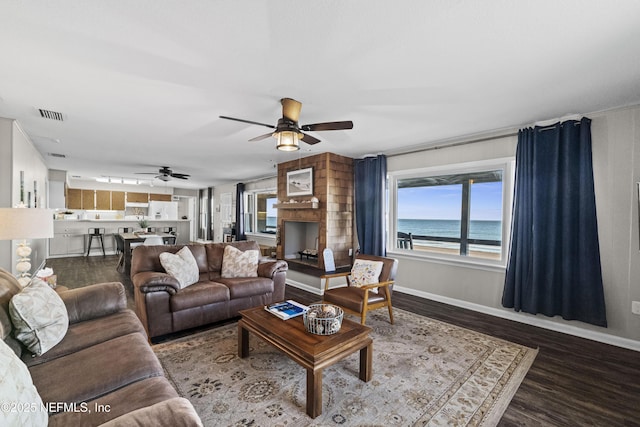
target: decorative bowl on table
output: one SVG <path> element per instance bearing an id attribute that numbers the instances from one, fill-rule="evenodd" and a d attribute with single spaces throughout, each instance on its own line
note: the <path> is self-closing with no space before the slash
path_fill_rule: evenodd
<path id="1" fill-rule="evenodd" d="M 340 307 L 330 304 L 313 304 L 309 306 L 309 308 L 303 315 L 303 319 L 306 330 L 311 333 L 319 335 L 329 335 L 337 333 L 341 328 L 344 312 Z"/>

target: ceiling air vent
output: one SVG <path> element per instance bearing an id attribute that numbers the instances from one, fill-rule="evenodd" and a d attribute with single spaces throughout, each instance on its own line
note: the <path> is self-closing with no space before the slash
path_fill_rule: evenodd
<path id="1" fill-rule="evenodd" d="M 48 153 L 49 156 L 53 157 L 62 158 L 66 158 L 66 155 L 65 154 L 53 153 Z"/>
<path id="2" fill-rule="evenodd" d="M 39 109 L 39 112 L 42 118 L 50 119 L 53 120 L 62 121 L 64 120 L 63 115 L 62 113 L 54 111 L 49 110 Z"/>

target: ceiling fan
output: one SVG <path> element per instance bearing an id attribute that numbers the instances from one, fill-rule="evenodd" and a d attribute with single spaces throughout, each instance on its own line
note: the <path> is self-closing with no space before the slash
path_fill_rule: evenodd
<path id="1" fill-rule="evenodd" d="M 282 105 L 283 117 L 279 119 L 276 126 L 253 121 L 224 116 L 219 116 L 219 118 L 257 125 L 264 126 L 275 130 L 272 132 L 250 139 L 249 141 L 258 141 L 272 136 L 277 138 L 277 143 L 276 148 L 283 151 L 294 151 L 299 149 L 299 140 L 311 145 L 316 144 L 321 140 L 302 132 L 311 131 L 344 130 L 353 129 L 353 121 L 348 121 L 330 122 L 310 124 L 299 126 L 298 121 L 302 105 L 300 102 L 290 98 L 284 98 L 280 100 Z"/>
<path id="2" fill-rule="evenodd" d="M 191 176 L 187 174 L 177 173 L 173 172 L 168 166 L 163 166 L 156 172 L 141 172 L 136 174 L 148 174 L 157 175 L 153 178 L 156 178 L 166 182 L 171 180 L 172 178 L 183 179 L 187 179 Z"/>

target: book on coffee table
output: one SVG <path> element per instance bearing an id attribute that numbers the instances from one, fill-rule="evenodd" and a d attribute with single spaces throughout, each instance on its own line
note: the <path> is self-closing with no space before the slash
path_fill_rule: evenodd
<path id="1" fill-rule="evenodd" d="M 294 317 L 301 315 L 308 310 L 309 307 L 292 300 L 287 300 L 287 301 L 275 303 L 267 306 L 265 306 L 265 310 L 284 320 L 287 320 Z"/>

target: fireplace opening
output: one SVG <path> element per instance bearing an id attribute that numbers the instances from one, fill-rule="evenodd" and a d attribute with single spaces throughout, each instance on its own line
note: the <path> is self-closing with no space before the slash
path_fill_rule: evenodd
<path id="1" fill-rule="evenodd" d="M 318 234 L 319 236 L 319 222 L 284 221 L 284 242 L 283 251 L 285 260 L 298 262 L 315 266 L 319 266 Z"/>

